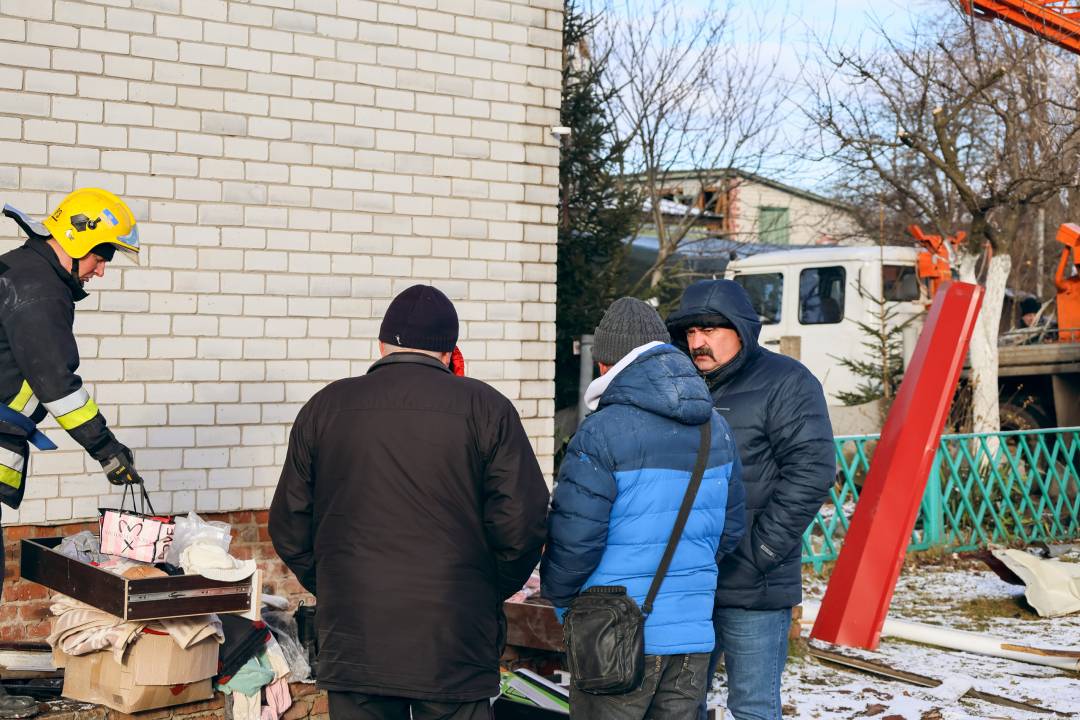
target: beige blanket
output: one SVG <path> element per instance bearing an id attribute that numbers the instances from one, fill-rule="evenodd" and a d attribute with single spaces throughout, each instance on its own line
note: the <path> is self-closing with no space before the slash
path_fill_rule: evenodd
<path id="1" fill-rule="evenodd" d="M 48 641 L 51 646 L 71 655 L 80 655 L 102 650 L 111 650 L 117 662 L 121 662 L 127 648 L 144 628 L 159 629 L 169 633 L 181 648 L 186 649 L 209 637 L 216 637 L 219 643 L 225 639 L 219 619 L 214 615 L 151 621 L 127 621 L 63 595 L 56 595 L 50 609 L 56 617 Z"/>

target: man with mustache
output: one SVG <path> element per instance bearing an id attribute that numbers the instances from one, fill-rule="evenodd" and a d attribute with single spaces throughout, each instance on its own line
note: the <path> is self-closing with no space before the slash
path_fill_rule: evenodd
<path id="1" fill-rule="evenodd" d="M 743 287 L 731 280 L 704 280 L 690 285 L 667 323 L 673 342 L 690 355 L 709 388 L 716 408 L 732 428 L 741 460 L 746 497 L 747 531 L 737 549 L 722 559 L 719 570 L 714 617 L 716 641 L 710 668 L 724 655 L 728 690 L 727 707 L 737 720 L 780 720 L 781 712 L 780 684 L 787 653 L 787 639 L 792 607 L 801 602 L 801 537 L 822 504 L 835 475 L 833 437 L 822 386 L 803 364 L 758 346 L 761 321 Z M 703 697 L 699 717 L 706 717 Z"/>

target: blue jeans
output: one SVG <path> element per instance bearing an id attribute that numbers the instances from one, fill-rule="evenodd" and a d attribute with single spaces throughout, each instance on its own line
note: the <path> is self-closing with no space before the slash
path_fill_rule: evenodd
<path id="1" fill-rule="evenodd" d="M 716 634 L 716 645 L 710 660 L 710 668 L 714 671 L 721 655 L 724 656 L 728 690 L 727 709 L 736 720 L 780 720 L 782 716 L 780 689 L 783 670 L 787 659 L 788 633 L 791 622 L 791 609 L 757 611 L 734 608 L 716 608 L 714 612 L 714 627 Z M 699 710 L 699 720 L 704 720 L 706 716 L 704 699 Z"/>

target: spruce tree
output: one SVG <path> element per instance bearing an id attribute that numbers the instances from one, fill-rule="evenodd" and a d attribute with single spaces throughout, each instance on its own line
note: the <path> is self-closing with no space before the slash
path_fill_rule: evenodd
<path id="1" fill-rule="evenodd" d="M 619 180 L 624 145 L 615 140 L 614 124 L 607 108 L 613 91 L 602 86 L 605 61 L 589 53 L 589 38 L 596 19 L 587 18 L 572 0 L 566 4 L 563 32 L 563 51 L 561 124 L 570 128 L 572 134 L 563 138 L 560 159 L 560 215 L 558 233 L 556 340 L 556 407 L 576 405 L 579 380 L 579 360 L 573 353 L 574 340 L 583 334 L 592 333 L 613 297 L 618 268 L 625 248 L 623 240 L 629 235 L 636 216 L 634 196 Z"/>
<path id="2" fill-rule="evenodd" d="M 899 321 L 898 303 L 889 301 L 866 290 L 860 282 L 857 287 L 859 294 L 871 308 L 872 322 L 856 322 L 863 336 L 862 346 L 865 350 L 863 357 L 833 357 L 860 380 L 854 391 L 836 392 L 837 399 L 845 406 L 858 405 L 876 400 L 882 400 L 881 416 L 883 420 L 892 403 L 902 380 L 904 368 L 903 351 L 903 334 L 905 329 L 915 318 Z"/>

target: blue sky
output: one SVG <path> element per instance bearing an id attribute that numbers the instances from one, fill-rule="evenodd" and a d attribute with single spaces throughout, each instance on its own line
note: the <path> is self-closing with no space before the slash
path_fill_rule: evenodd
<path id="1" fill-rule="evenodd" d="M 778 94 L 788 93 L 782 112 L 781 139 L 772 146 L 760 167 L 743 169 L 756 170 L 769 177 L 812 191 L 828 194 L 836 167 L 830 162 L 811 163 L 797 156 L 807 144 L 808 122 L 801 108 L 808 100 L 805 76 L 819 76 L 814 71 L 823 56 L 823 45 L 831 50 L 859 48 L 866 53 L 882 43 L 882 32 L 895 39 L 903 39 L 915 27 L 944 13 L 957 12 L 949 0 L 740 0 L 682 0 L 678 10 L 688 16 L 700 16 L 711 8 L 729 8 L 734 29 L 732 39 L 737 50 L 740 44 L 746 48 L 746 57 L 756 57 L 766 65 L 777 59 L 777 73 L 786 85 Z M 579 0 L 594 12 L 645 13 L 658 4 L 674 0 Z"/>
<path id="2" fill-rule="evenodd" d="M 850 0 L 735 0 L 739 21 L 750 27 L 762 22 L 772 36 L 769 41 L 781 58 L 781 73 L 791 81 L 796 81 L 803 62 L 813 63 L 820 54 L 821 43 L 826 42 L 834 48 L 872 47 L 877 43 L 882 29 L 894 37 L 902 37 L 919 23 L 951 8 L 948 0 L 877 0 L 873 2 Z M 768 174 L 779 179 L 813 191 L 824 191 L 828 185 L 828 176 L 832 168 L 827 164 L 811 164 L 784 157 L 786 148 L 781 147 L 773 157 L 773 168 L 766 168 Z M 793 142 L 797 141 L 805 125 L 803 115 L 793 106 L 785 125 L 785 135 Z"/>
<path id="3" fill-rule="evenodd" d="M 876 20 L 890 30 L 903 31 L 914 21 L 931 12 L 938 6 L 948 6 L 947 0 L 916 0 L 912 2 L 897 2 L 893 0 L 882 0 L 874 2 L 851 0 L 837 0 L 833 3 L 826 0 L 792 0 L 786 9 L 779 1 L 771 11 L 787 15 L 805 28 L 822 33 L 833 32 L 837 40 L 846 43 L 858 42 L 859 35 L 873 31 Z M 743 0 L 747 7 L 761 6 L 751 0 Z"/>

